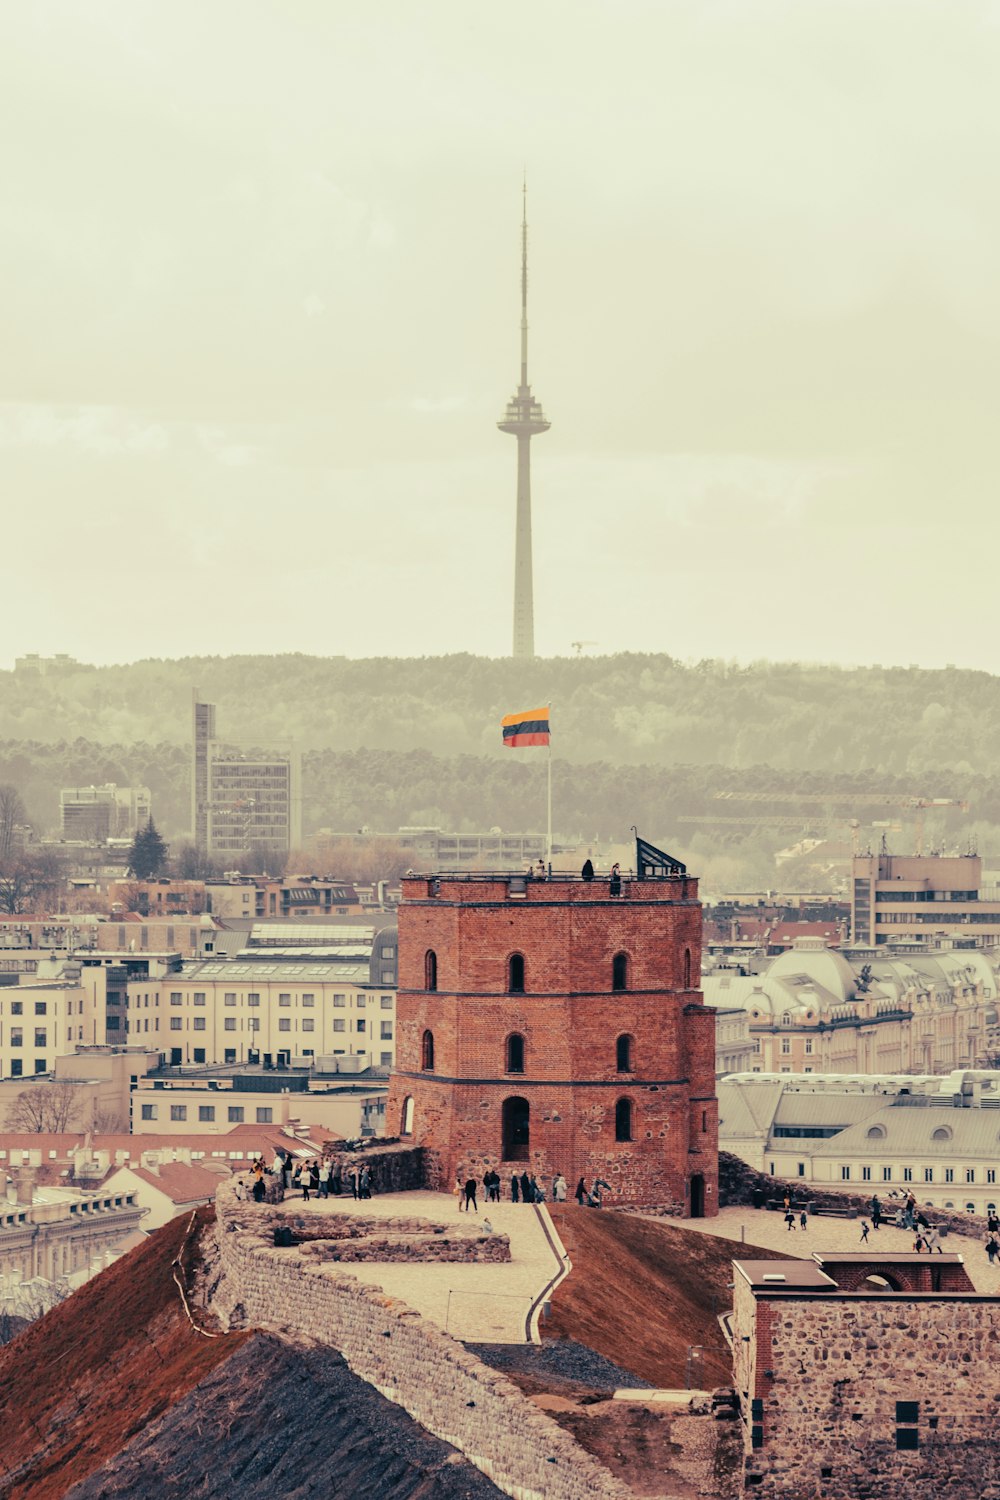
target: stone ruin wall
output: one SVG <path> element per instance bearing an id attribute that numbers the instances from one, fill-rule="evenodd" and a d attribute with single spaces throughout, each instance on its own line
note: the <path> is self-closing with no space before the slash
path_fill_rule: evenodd
<path id="1" fill-rule="evenodd" d="M 271 1240 L 275 1229 L 284 1228 L 290 1230 L 301 1253 L 325 1261 L 392 1263 L 399 1262 L 505 1263 L 510 1261 L 509 1237 L 497 1232 L 487 1233 L 464 1222 L 449 1226 L 414 1217 L 367 1218 L 357 1214 L 321 1216 L 296 1214 L 294 1199 L 283 1210 L 246 1201 L 240 1204 L 241 1218 L 248 1229 Z"/>
<path id="2" fill-rule="evenodd" d="M 216 1229 L 221 1273 L 212 1297 L 212 1308 L 226 1326 L 269 1328 L 324 1343 L 342 1353 L 350 1368 L 434 1435 L 453 1446 L 514 1500 L 628 1500 L 630 1492 L 502 1375 L 485 1366 L 452 1337 L 398 1299 L 358 1282 L 338 1268 L 319 1265 L 291 1249 L 275 1249 L 269 1238 L 243 1227 L 251 1218 L 229 1184 L 223 1184 L 216 1194 Z"/>
<path id="3" fill-rule="evenodd" d="M 814 1203 L 821 1208 L 856 1208 L 859 1217 L 868 1217 L 868 1205 L 876 1192 L 883 1206 L 883 1222 L 894 1215 L 903 1200 L 887 1198 L 888 1187 L 911 1187 L 916 1191 L 921 1184 L 865 1184 L 865 1191 L 842 1191 L 832 1186 L 807 1182 L 796 1178 L 785 1179 L 774 1177 L 751 1166 L 732 1153 L 719 1151 L 719 1207 L 746 1205 L 753 1212 L 768 1211 L 752 1209 L 752 1191 L 759 1188 L 768 1199 L 782 1198 L 787 1188 L 795 1202 L 804 1201 Z M 931 1223 L 949 1233 L 982 1241 L 986 1239 L 985 1216 L 957 1212 L 934 1207 L 925 1211 Z M 918 1208 L 923 1208 L 918 1193 Z"/>
<path id="4" fill-rule="evenodd" d="M 999 1500 L 1000 1484 L 1000 1302 L 961 1296 L 938 1302 L 885 1294 L 849 1299 L 759 1299 L 757 1311 L 759 1334 L 756 1369 L 743 1368 L 763 1402 L 764 1447 L 750 1451 L 747 1413 L 746 1492 L 795 1500 L 865 1500 L 871 1496 L 905 1496 L 918 1500 Z M 897 1422 L 896 1401 L 919 1403 L 915 1422 Z M 916 1433 L 918 1448 L 897 1450 L 897 1427 Z"/>

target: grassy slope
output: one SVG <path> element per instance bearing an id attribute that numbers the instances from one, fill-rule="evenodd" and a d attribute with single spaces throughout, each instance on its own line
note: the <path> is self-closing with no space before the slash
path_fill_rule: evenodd
<path id="1" fill-rule="evenodd" d="M 731 1382 L 731 1359 L 716 1316 L 730 1307 L 733 1259 L 789 1259 L 777 1252 L 683 1228 L 674 1223 L 604 1210 L 596 1211 L 552 1205 L 552 1216 L 573 1264 L 573 1272 L 554 1293 L 552 1315 L 543 1328 L 546 1338 L 570 1337 L 585 1344 L 660 1388 L 684 1387 L 688 1347 L 701 1344 L 704 1352 L 704 1384 L 709 1388 Z"/>
<path id="2" fill-rule="evenodd" d="M 175 1219 L 32 1326 L 0 1353 L 1 1494 L 16 1500 L 55 1500 L 123 1447 L 146 1423 L 167 1409 L 237 1349 L 249 1335 L 238 1333 L 210 1339 L 194 1331 L 186 1319 L 170 1269 L 181 1247 L 189 1217 Z M 202 1210 L 202 1220 L 214 1212 Z"/>

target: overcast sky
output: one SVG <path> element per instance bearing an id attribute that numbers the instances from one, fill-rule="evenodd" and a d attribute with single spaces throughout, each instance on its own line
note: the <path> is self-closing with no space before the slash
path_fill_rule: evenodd
<path id="1" fill-rule="evenodd" d="M 87 661 L 285 649 L 351 655 L 510 651 L 516 444 L 494 427 L 517 380 L 520 179 L 527 166 L 531 249 L 531 379 L 553 425 L 533 446 L 536 642 L 540 654 L 637 649 L 708 655 L 995 666 L 1000 363 L 1000 5 L 977 0 L 424 0 L 33 0 L 0 13 L 0 272 L 6 301 L 0 345 L 0 474 L 5 562 L 0 666 L 22 652 L 67 650 Z"/>

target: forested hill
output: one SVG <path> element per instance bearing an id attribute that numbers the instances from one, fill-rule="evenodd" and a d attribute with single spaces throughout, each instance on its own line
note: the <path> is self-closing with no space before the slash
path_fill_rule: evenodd
<path id="1" fill-rule="evenodd" d="M 713 660 L 687 665 L 664 655 L 623 654 L 520 662 L 467 656 L 357 660 L 299 655 L 155 660 L 104 668 L 83 667 L 46 676 L 0 671 L 0 739 L 52 744 L 82 739 L 95 744 L 126 746 L 189 743 L 192 687 L 218 706 L 219 736 L 266 742 L 295 739 L 303 750 L 432 750 L 443 755 L 500 755 L 499 720 L 504 713 L 551 702 L 554 754 L 576 763 L 601 760 L 620 765 L 706 765 L 831 773 L 875 772 L 911 778 L 916 794 L 944 795 L 936 773 L 989 774 L 1000 764 L 1000 677 L 972 671 L 761 663 L 745 667 Z"/>
<path id="2" fill-rule="evenodd" d="M 872 794 L 900 799 L 923 793 L 969 800 L 969 812 L 947 807 L 927 820 L 931 841 L 964 842 L 973 836 L 995 848 L 1000 827 L 1000 777 L 941 771 L 929 781 L 877 772 L 842 774 L 778 770 L 762 765 L 738 771 L 720 765 L 624 765 L 604 759 L 575 764 L 554 758 L 554 820 L 557 838 L 627 838 L 631 823 L 705 866 L 705 857 L 721 843 L 748 842 L 758 851 L 772 851 L 796 836 L 787 827 L 760 834 L 752 815 L 801 813 L 801 832 L 825 828 L 825 815 L 840 821 L 856 811 L 862 821 L 895 817 L 891 807 L 842 804 L 841 795 Z M 537 831 L 544 825 L 545 756 L 534 750 L 478 756 L 440 756 L 426 750 L 361 750 L 345 752 L 327 749 L 307 752 L 303 758 L 303 822 L 306 835 L 322 827 L 350 833 L 365 825 L 388 833 L 414 823 L 475 832 L 497 825 L 508 830 Z M 0 784 L 11 783 L 22 793 L 32 825 L 44 830 L 57 824 L 59 787 L 108 782 L 148 784 L 158 824 L 170 839 L 188 830 L 190 822 L 190 759 L 187 747 L 167 744 L 103 745 L 79 739 L 48 744 L 19 741 L 0 742 Z M 747 827 L 698 828 L 683 819 L 719 814 L 751 816 Z M 761 802 L 720 804 L 716 794 L 739 791 L 767 798 Z"/>

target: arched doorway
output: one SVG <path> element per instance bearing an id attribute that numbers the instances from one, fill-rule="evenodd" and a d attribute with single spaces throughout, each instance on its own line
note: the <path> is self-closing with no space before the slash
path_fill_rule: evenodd
<path id="1" fill-rule="evenodd" d="M 704 1217 L 705 1199 L 705 1182 L 702 1174 L 694 1174 L 690 1180 L 690 1217 L 695 1218 Z"/>
<path id="2" fill-rule="evenodd" d="M 504 1100 L 502 1108 L 502 1160 L 507 1161 L 529 1161 L 530 1134 L 529 1103 L 524 1097 L 515 1096 Z"/>

